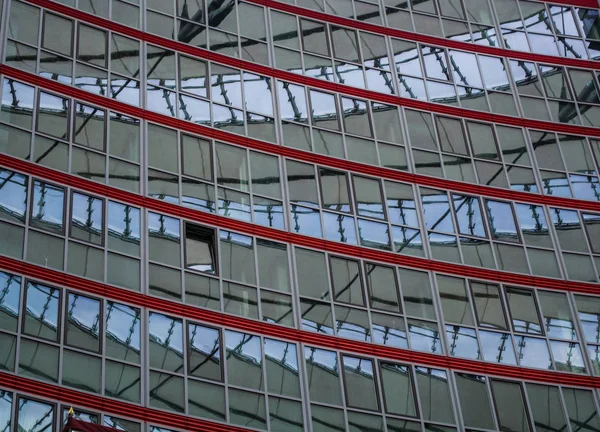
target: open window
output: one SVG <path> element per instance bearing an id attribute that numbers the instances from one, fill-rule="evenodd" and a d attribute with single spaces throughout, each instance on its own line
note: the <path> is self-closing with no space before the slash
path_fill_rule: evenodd
<path id="1" fill-rule="evenodd" d="M 185 223 L 185 265 L 187 269 L 213 274 L 217 274 L 217 263 L 215 241 L 215 234 L 214 230 L 190 223 Z"/>

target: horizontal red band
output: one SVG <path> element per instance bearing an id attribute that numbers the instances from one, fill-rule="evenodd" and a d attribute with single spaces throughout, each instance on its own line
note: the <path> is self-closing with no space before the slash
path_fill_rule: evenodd
<path id="1" fill-rule="evenodd" d="M 581 68 L 600 69 L 600 61 L 588 60 L 517 51 L 465 42 L 387 27 L 370 23 L 337 16 L 314 10 L 300 7 L 274 0 L 245 0 L 245 1 L 277 10 L 308 18 L 315 19 L 333 24 L 404 39 L 417 42 L 465 51 L 502 57 L 507 57 L 519 60 L 554 64 Z M 562 4 L 571 4 L 576 2 L 563 0 Z M 582 0 L 581 3 L 590 3 L 590 1 Z M 598 2 L 593 7 L 598 9 Z"/>
<path id="2" fill-rule="evenodd" d="M 506 115 L 495 114 L 396 96 L 327 81 L 265 66 L 252 62 L 231 57 L 136 29 L 48 0 L 25 0 L 28 2 L 85 22 L 172 50 L 246 70 L 258 74 L 334 92 L 342 93 L 354 97 L 364 98 L 383 103 L 401 106 L 476 120 L 488 121 L 503 124 L 535 128 L 569 134 L 600 136 L 600 128 L 596 128 L 546 121 L 525 119 Z M 511 57 L 521 60 L 560 64 L 583 68 L 600 69 L 600 62 L 540 55 L 515 51 L 502 50 L 479 45 L 465 43 L 439 38 L 434 38 L 449 47 L 459 43 L 461 50 L 471 47 L 471 51 L 478 50 L 485 53 L 499 55 L 509 53 Z M 336 18 L 329 15 L 269 0 L 255 0 L 275 3 L 283 9 L 292 8 L 300 13 L 322 14 L 326 17 Z M 349 22 L 372 26 L 371 24 L 348 20 Z M 374 27 L 392 31 L 383 27 L 373 25 Z M 417 35 L 421 38 L 429 38 L 423 35 Z"/>
<path id="3" fill-rule="evenodd" d="M 171 427 L 187 431 L 232 432 L 250 432 L 251 430 L 227 424 L 222 424 L 214 422 L 158 410 L 71 389 L 53 384 L 47 383 L 0 371 L 0 388 L 16 391 L 26 395 L 36 396 L 47 400 L 52 403 L 60 402 L 66 405 L 97 411 L 119 417 L 125 417 L 158 426 Z M 62 414 L 57 415 L 62 419 Z M 12 427 L 16 430 L 16 426 Z"/>
<path id="4" fill-rule="evenodd" d="M 410 183 L 467 194 L 478 195 L 493 198 L 511 200 L 534 204 L 596 212 L 600 212 L 600 202 L 529 193 L 450 180 L 405 172 L 332 157 L 265 142 L 244 136 L 163 115 L 98 95 L 1 64 L 0 72 L 6 76 L 15 79 L 89 103 L 159 124 L 236 145 L 306 162 L 390 180 Z M 600 129 L 589 129 L 596 133 L 600 136 Z"/>
<path id="5" fill-rule="evenodd" d="M 427 270 L 463 277 L 520 285 L 589 294 L 600 294 L 600 284 L 543 277 L 482 268 L 410 256 L 316 238 L 250 223 L 181 206 L 119 189 L 9 156 L 0 153 L 0 165 L 13 170 L 94 194 L 118 200 L 139 207 L 204 224 L 232 230 L 245 234 L 258 236 L 267 239 L 344 255 L 422 270 Z"/>
<path id="6" fill-rule="evenodd" d="M 591 8 L 596 9 L 600 6 L 597 0 L 538 0 L 538 1 L 547 3 L 558 4 L 566 6 L 574 6 Z"/>
<path id="7" fill-rule="evenodd" d="M 86 293 L 188 319 L 270 337 L 280 338 L 295 343 L 303 343 L 326 349 L 333 349 L 355 354 L 417 364 L 428 367 L 445 368 L 473 373 L 550 383 L 596 388 L 600 388 L 600 377 L 592 377 L 585 375 L 518 367 L 484 362 L 397 348 L 371 343 L 345 339 L 340 337 L 327 335 L 275 325 L 183 304 L 104 284 L 14 259 L 0 256 L 0 268 L 12 272 L 49 283 L 59 285 Z"/>

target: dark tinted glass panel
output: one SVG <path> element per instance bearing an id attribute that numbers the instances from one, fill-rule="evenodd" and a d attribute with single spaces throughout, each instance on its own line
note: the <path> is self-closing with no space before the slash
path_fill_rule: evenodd
<path id="1" fill-rule="evenodd" d="M 336 353 L 320 349 L 314 348 L 306 347 L 304 353 L 306 364 L 310 398 L 312 401 L 319 402 L 329 403 L 337 405 L 342 405 L 342 399 L 339 378 L 339 367 Z"/>
<path id="2" fill-rule="evenodd" d="M 378 410 L 379 406 L 373 368 L 373 361 L 369 359 L 364 359 L 347 356 L 343 356 L 344 376 L 346 395 L 348 405 L 353 407 L 371 410 Z"/>
<path id="3" fill-rule="evenodd" d="M 560 430 L 564 430 L 567 428 L 565 415 L 562 406 L 558 387 L 528 383 L 527 386 L 527 393 L 533 416 L 536 432 L 548 432 Z"/>
<path id="4" fill-rule="evenodd" d="M 416 412 L 415 402 L 411 377 L 410 368 L 406 366 L 388 363 L 381 363 L 381 373 L 385 402 L 386 412 L 393 414 L 411 416 L 416 416 Z"/>
<path id="5" fill-rule="evenodd" d="M 529 432 L 530 428 L 524 403 L 523 396 L 520 384 L 492 380 L 492 389 L 496 406 L 500 428 L 501 430 L 509 432 Z"/>
<path id="6" fill-rule="evenodd" d="M 463 374 L 455 374 L 465 427 L 472 427 L 488 429 L 494 429 L 494 424 L 490 401 L 486 383 L 487 379 L 482 376 Z"/>
<path id="7" fill-rule="evenodd" d="M 437 421 L 449 423 L 454 423 L 454 417 L 451 397 L 448 382 L 447 373 L 442 370 L 423 368 L 417 367 L 417 380 L 423 413 L 422 414 L 425 420 Z"/>

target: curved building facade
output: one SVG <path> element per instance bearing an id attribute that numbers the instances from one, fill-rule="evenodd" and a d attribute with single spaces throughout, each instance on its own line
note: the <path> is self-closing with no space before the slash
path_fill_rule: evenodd
<path id="1" fill-rule="evenodd" d="M 79 420 L 129 432 L 205 431 L 416 432 L 600 432 L 600 9 L 597 0 L 0 0 L 0 432 L 61 431 L 71 406 Z"/>

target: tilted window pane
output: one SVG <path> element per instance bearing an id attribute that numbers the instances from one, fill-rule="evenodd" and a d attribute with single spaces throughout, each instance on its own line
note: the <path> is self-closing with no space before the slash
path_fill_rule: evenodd
<path id="1" fill-rule="evenodd" d="M 347 179 L 345 172 L 336 171 L 324 168 L 320 168 L 319 171 L 323 196 L 323 207 L 329 209 L 347 212 L 351 211 Z"/>
<path id="2" fill-rule="evenodd" d="M 311 401 L 342 405 L 342 398 L 339 377 L 339 367 L 336 353 L 334 352 L 310 347 L 305 347 L 304 353 L 307 371 L 307 378 L 309 385 L 309 393 Z"/>
<path id="3" fill-rule="evenodd" d="M 499 240 L 519 242 L 519 237 L 511 205 L 507 203 L 497 201 L 485 200 L 492 237 Z"/>
<path id="4" fill-rule="evenodd" d="M 416 369 L 417 382 L 421 401 L 422 413 L 424 420 L 436 421 L 448 423 L 454 423 L 454 417 L 453 408 L 448 381 L 447 372 L 442 370 L 418 367 Z"/>
<path id="5" fill-rule="evenodd" d="M 100 350 L 100 340 L 101 316 L 100 312 L 101 308 L 99 300 L 79 295 L 80 294 L 69 293 L 67 304 L 67 318 L 66 343 L 73 346 L 97 352 Z"/>
<path id="6" fill-rule="evenodd" d="M 428 319 L 436 319 L 436 315 L 434 307 L 428 273 L 405 269 L 399 269 L 401 289 L 403 295 L 406 314 L 412 316 Z"/>
<path id="7" fill-rule="evenodd" d="M 538 291 L 538 296 L 542 310 L 543 318 L 547 335 L 554 338 L 577 340 L 577 336 L 567 297 L 564 293 L 544 291 Z"/>
<path id="8" fill-rule="evenodd" d="M 411 416 L 417 416 L 417 411 L 415 405 L 415 399 L 412 380 L 411 378 L 410 367 L 406 366 L 389 363 L 381 363 L 381 377 L 385 402 L 386 412 L 393 414 Z"/>
<path id="9" fill-rule="evenodd" d="M 487 378 L 483 376 L 472 375 L 460 373 L 455 373 L 462 413 L 465 426 L 470 427 L 489 429 L 495 429 L 494 423 L 487 386 Z"/>
<path id="10" fill-rule="evenodd" d="M 382 201 L 381 188 L 380 181 L 372 179 L 355 176 L 353 176 L 354 188 L 357 211 L 359 215 L 381 219 L 385 219 L 385 214 Z"/>
<path id="11" fill-rule="evenodd" d="M 421 196 L 426 225 L 427 229 L 442 232 L 451 233 L 455 232 L 454 224 L 452 218 L 452 213 L 446 192 L 430 189 L 421 188 Z"/>
<path id="12" fill-rule="evenodd" d="M 222 273 L 223 277 L 243 283 L 256 284 L 254 242 L 253 238 L 226 231 L 220 231 L 220 238 L 221 260 Z"/>
<path id="13" fill-rule="evenodd" d="M 325 254 L 318 252 L 306 249 L 295 248 L 296 261 L 299 291 L 301 295 L 324 299 L 328 298 L 329 294 L 329 285 L 327 273 L 327 268 L 325 260 Z"/>
<path id="14" fill-rule="evenodd" d="M 499 290 L 497 285 L 478 283 L 471 283 L 472 294 L 478 321 L 480 326 L 503 329 L 507 329 L 507 325 L 502 306 Z"/>
<path id="15" fill-rule="evenodd" d="M 149 316 L 149 324 L 150 366 L 169 371 L 183 373 L 183 332 L 181 320 L 173 318 L 160 314 L 152 312 Z"/>
<path id="16" fill-rule="evenodd" d="M 379 410 L 379 405 L 372 360 L 346 356 L 342 357 L 344 369 L 344 381 L 348 406 L 370 410 Z"/>
<path id="17" fill-rule="evenodd" d="M 185 252 L 186 268 L 212 274 L 216 274 L 217 270 L 215 243 L 215 235 L 212 229 L 205 228 L 195 224 L 189 223 L 185 223 Z"/>
<path id="18" fill-rule="evenodd" d="M 57 340 L 59 328 L 59 306 L 60 290 L 31 282 L 27 282 L 25 312 L 24 333 L 52 340 Z"/>
<path id="19" fill-rule="evenodd" d="M 520 384 L 501 381 L 491 380 L 491 384 L 497 411 L 500 429 L 509 432 L 530 432 L 530 427 L 523 398 L 522 390 Z"/>
<path id="20" fill-rule="evenodd" d="M 452 197 L 458 225 L 459 231 L 462 234 L 474 236 L 485 237 L 486 233 L 482 217 L 479 198 L 459 195 L 453 195 Z"/>
<path id="21" fill-rule="evenodd" d="M 441 275 L 437 275 L 438 289 L 445 321 L 460 324 L 474 326 L 470 303 L 465 284 L 465 280 Z"/>
<path id="22" fill-rule="evenodd" d="M 333 257 L 330 260 L 332 279 L 332 286 L 335 300 L 341 302 L 360 305 L 364 305 L 362 276 L 359 267 L 359 262 Z"/>
<path id="23" fill-rule="evenodd" d="M 567 427 L 565 415 L 560 398 L 559 387 L 531 383 L 527 383 L 527 393 L 533 416 L 536 432 L 550 432 L 560 430 L 566 430 Z"/>
<path id="24" fill-rule="evenodd" d="M 592 392 L 588 390 L 569 388 L 563 388 L 563 395 L 570 423 L 573 430 L 577 430 L 583 427 L 592 429 L 596 429 L 600 428 L 600 419 L 597 412 Z"/>
<path id="25" fill-rule="evenodd" d="M 539 334 L 543 333 L 540 323 L 534 296 L 532 291 L 527 290 L 511 289 L 510 288 L 506 290 L 506 297 L 510 310 L 510 314 L 512 318 L 513 327 L 515 331 L 528 333 Z"/>
<path id="26" fill-rule="evenodd" d="M 316 179 L 314 166 L 312 165 L 286 160 L 287 178 L 287 183 L 291 202 L 309 205 L 318 205 L 319 201 L 318 199 Z"/>
<path id="27" fill-rule="evenodd" d="M 221 355 L 221 342 L 219 330 L 212 328 L 190 323 L 188 324 L 189 374 L 195 376 L 221 381 L 223 378 L 222 374 Z"/>
<path id="28" fill-rule="evenodd" d="M 371 307 L 396 312 L 400 312 L 400 304 L 398 296 L 398 287 L 394 268 L 371 264 L 365 264 L 365 270 L 370 299 Z"/>

